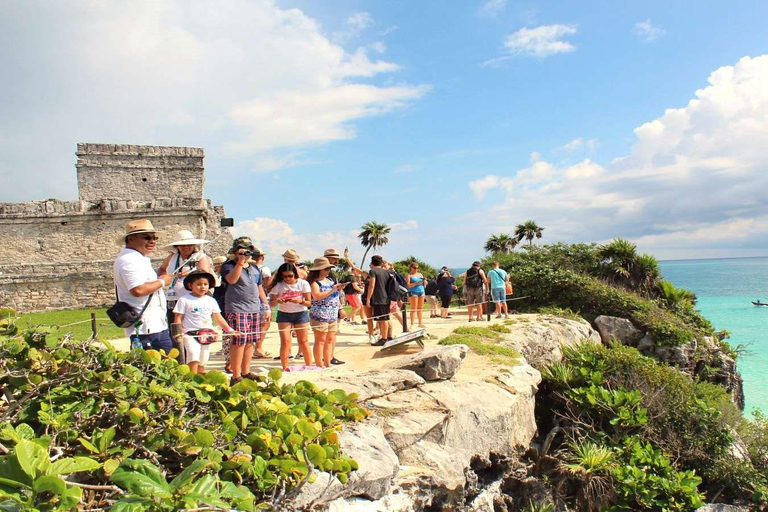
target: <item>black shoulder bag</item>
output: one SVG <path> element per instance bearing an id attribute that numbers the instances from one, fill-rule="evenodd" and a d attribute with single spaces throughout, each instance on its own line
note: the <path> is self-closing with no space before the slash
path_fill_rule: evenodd
<path id="1" fill-rule="evenodd" d="M 123 328 L 127 328 L 135 324 L 142 316 L 153 296 L 154 292 L 150 294 L 142 309 L 137 313 L 136 309 L 129 304 L 118 300 L 117 291 L 117 287 L 115 288 L 116 296 L 116 303 L 106 310 L 108 316 L 113 323 L 118 327 Z"/>

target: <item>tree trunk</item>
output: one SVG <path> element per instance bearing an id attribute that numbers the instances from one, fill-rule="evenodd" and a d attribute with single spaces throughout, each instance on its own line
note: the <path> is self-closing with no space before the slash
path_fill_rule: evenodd
<path id="1" fill-rule="evenodd" d="M 364 269 L 364 265 L 366 257 L 368 253 L 372 246 L 369 245 L 366 249 L 362 258 L 360 266 L 360 269 Z"/>

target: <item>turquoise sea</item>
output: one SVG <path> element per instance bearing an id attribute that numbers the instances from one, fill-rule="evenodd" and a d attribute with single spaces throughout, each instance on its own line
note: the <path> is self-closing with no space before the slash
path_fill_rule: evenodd
<path id="1" fill-rule="evenodd" d="M 768 412 L 768 327 L 768 307 L 754 307 L 751 300 L 768 301 L 768 257 L 755 258 L 664 261 L 659 263 L 664 278 L 678 287 L 689 289 L 697 295 L 698 300 L 696 308 L 711 322 L 717 330 L 725 329 L 731 332 L 731 346 L 748 345 L 747 350 L 738 360 L 738 367 L 743 377 L 746 400 L 746 413 L 758 407 L 764 412 Z"/>

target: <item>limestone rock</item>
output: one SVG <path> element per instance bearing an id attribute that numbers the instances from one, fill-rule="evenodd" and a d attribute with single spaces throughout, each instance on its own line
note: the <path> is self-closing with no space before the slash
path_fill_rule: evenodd
<path id="1" fill-rule="evenodd" d="M 695 512 L 749 512 L 749 508 L 731 505 L 725 504 L 707 504 L 700 508 Z"/>
<path id="2" fill-rule="evenodd" d="M 293 383 L 303 380 L 311 381 L 321 389 L 341 389 L 347 393 L 358 393 L 360 401 L 366 401 L 370 399 L 385 396 L 392 393 L 413 388 L 424 384 L 425 380 L 410 370 L 377 370 L 361 373 L 356 373 L 350 370 L 346 370 L 337 372 L 327 371 L 284 373 L 280 383 Z"/>
<path id="3" fill-rule="evenodd" d="M 463 503 L 466 483 L 465 473 L 475 459 L 490 459 L 494 456 L 515 457 L 518 451 L 526 448 L 535 434 L 534 403 L 533 390 L 538 382 L 538 372 L 529 367 L 517 371 L 527 381 L 517 384 L 509 377 L 508 386 L 517 390 L 516 394 L 498 385 L 486 382 L 459 383 L 444 381 L 428 384 L 421 388 L 408 390 L 370 401 L 373 406 L 388 411 L 382 418 L 385 436 L 399 458 L 400 464 L 409 466 L 409 471 L 398 474 L 398 484 L 417 501 L 438 503 L 443 507 L 455 507 Z M 419 490 L 429 489 L 429 495 L 418 497 Z"/>
<path id="4" fill-rule="evenodd" d="M 392 482 L 398 471 L 399 463 L 397 456 L 387 441 L 381 428 L 370 422 L 353 425 L 342 430 L 339 435 L 339 440 L 341 451 L 355 460 L 359 465 L 359 470 L 352 472 L 344 488 L 344 495 L 349 496 L 362 496 L 374 500 L 381 498 L 390 492 Z"/>
<path id="5" fill-rule="evenodd" d="M 506 371 L 495 376 L 495 379 L 508 391 L 513 394 L 520 394 L 526 396 L 531 396 L 536 394 L 538 390 L 538 386 L 542 380 L 540 372 L 528 364 L 521 364 L 510 368 Z"/>
<path id="6" fill-rule="evenodd" d="M 596 318 L 594 322 L 603 343 L 607 344 L 613 339 L 618 340 L 625 345 L 636 346 L 643 336 L 643 332 L 638 329 L 627 319 L 611 316 L 601 315 Z"/>
<path id="7" fill-rule="evenodd" d="M 326 472 L 316 472 L 317 477 L 314 482 L 305 484 L 291 504 L 299 510 L 308 508 L 313 505 L 326 502 L 339 496 L 342 491 L 342 485 L 336 477 Z"/>
<path id="8" fill-rule="evenodd" d="M 446 380 L 451 378 L 457 372 L 468 352 L 468 347 L 464 345 L 441 346 L 439 345 L 416 354 L 402 358 L 388 364 L 383 368 L 411 370 L 419 375 L 427 381 Z"/>
<path id="9" fill-rule="evenodd" d="M 571 347 L 584 342 L 600 344 L 600 336 L 588 322 L 567 319 L 550 315 L 526 315 L 510 326 L 511 333 L 504 334 L 501 344 L 514 349 L 521 353 L 529 364 L 539 370 L 554 362 L 562 361 L 562 346 Z"/>
<path id="10" fill-rule="evenodd" d="M 357 498 L 346 499 L 340 498 L 327 503 L 326 508 L 327 512 L 412 512 L 417 509 L 413 501 L 409 495 L 402 493 L 397 494 L 390 494 L 378 500 L 370 501 L 365 499 Z"/>
<path id="11" fill-rule="evenodd" d="M 637 343 L 636 348 L 642 352 L 648 352 L 653 350 L 655 346 L 654 340 L 647 334 Z"/>

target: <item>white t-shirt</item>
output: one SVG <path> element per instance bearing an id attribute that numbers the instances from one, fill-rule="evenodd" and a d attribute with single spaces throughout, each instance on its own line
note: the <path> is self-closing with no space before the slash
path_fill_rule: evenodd
<path id="1" fill-rule="evenodd" d="M 201 297 L 197 297 L 188 292 L 187 294 L 178 299 L 173 311 L 174 313 L 183 314 L 182 327 L 184 333 L 201 329 L 213 329 L 212 314 L 217 313 L 222 313 L 215 299 L 208 295 Z"/>
<path id="2" fill-rule="evenodd" d="M 130 290 L 148 282 L 158 281 L 158 277 L 151 264 L 151 260 L 135 249 L 124 248 L 119 254 L 113 266 L 113 277 L 117 292 L 118 300 L 129 304 L 139 312 L 147 301 L 148 296 L 137 297 L 131 294 Z M 126 336 L 130 336 L 137 330 L 139 334 L 149 334 L 161 332 L 168 329 L 166 317 L 167 299 L 161 289 L 153 293 L 148 305 L 142 316 L 140 325 L 136 329 L 132 326 L 125 329 Z"/>
<path id="3" fill-rule="evenodd" d="M 295 283 L 288 284 L 284 281 L 278 282 L 270 292 L 270 297 L 276 296 L 280 299 L 287 300 L 298 298 L 304 298 L 304 294 L 311 293 L 311 288 L 308 282 L 302 279 L 298 279 Z M 308 308 L 302 304 L 292 303 L 278 303 L 278 311 L 286 313 L 299 313 L 307 310 Z"/>

